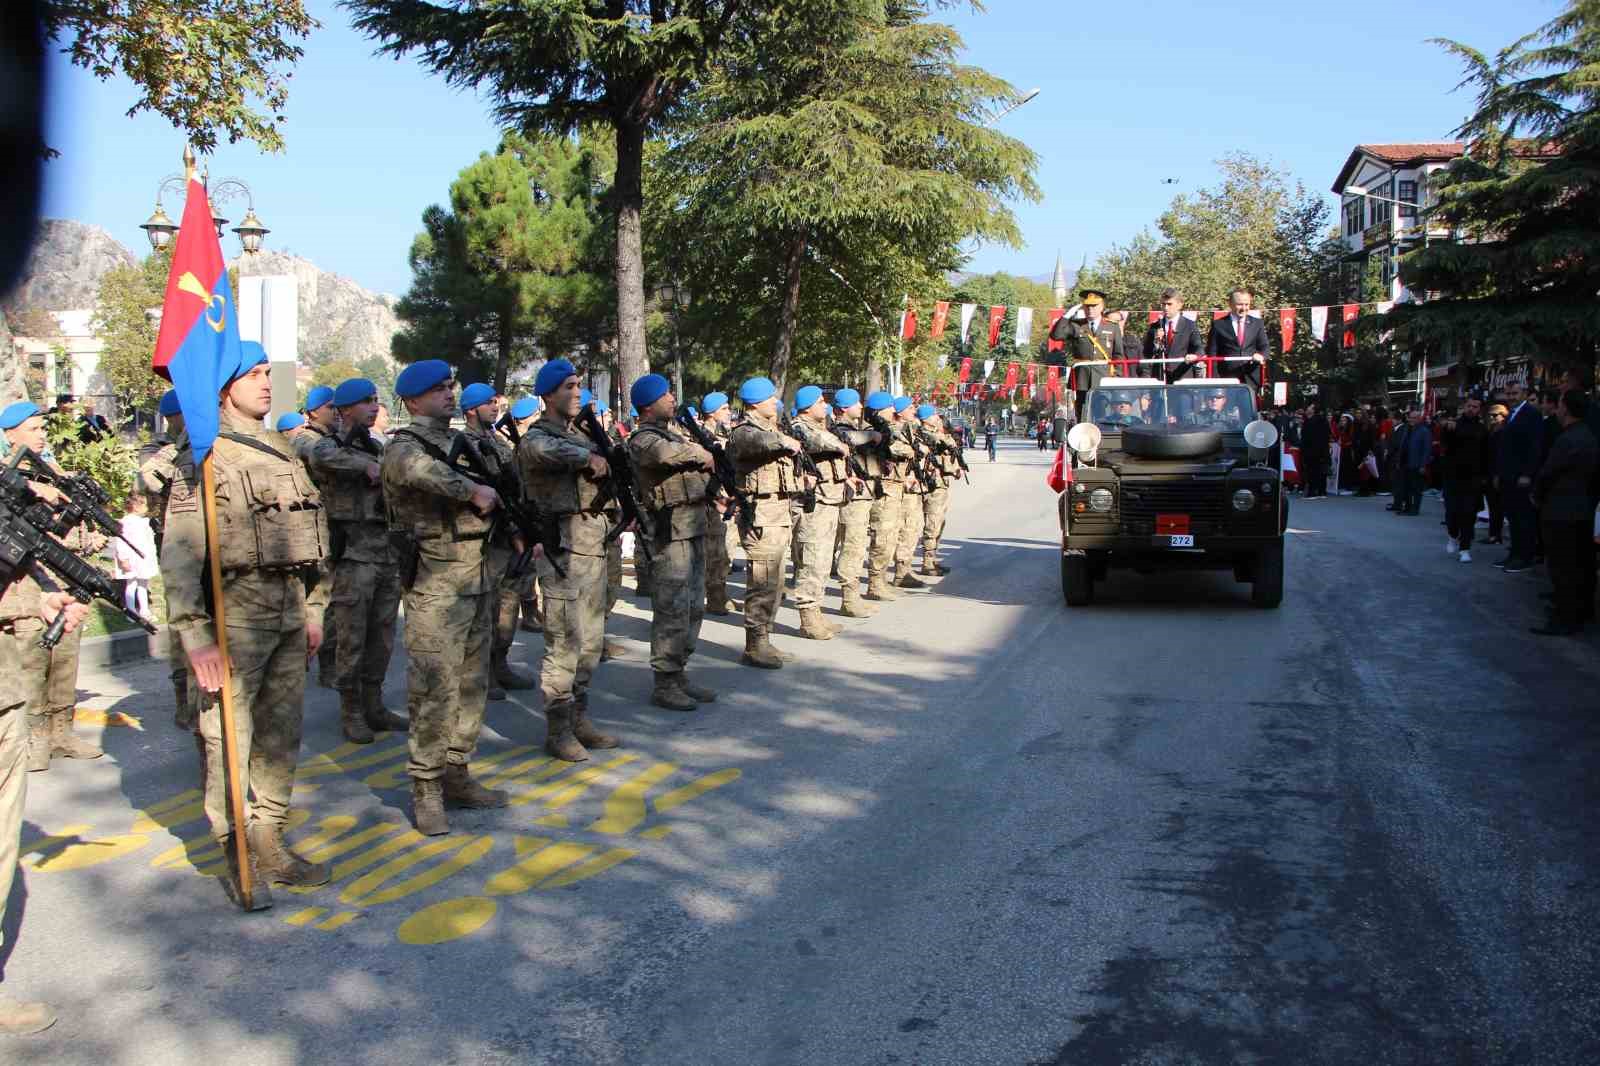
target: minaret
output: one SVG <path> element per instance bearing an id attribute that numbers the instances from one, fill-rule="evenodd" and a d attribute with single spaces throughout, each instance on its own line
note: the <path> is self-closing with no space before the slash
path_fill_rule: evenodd
<path id="1" fill-rule="evenodd" d="M 1051 285 L 1053 296 L 1056 306 L 1064 308 L 1068 290 L 1068 285 L 1061 256 L 1059 250 Z"/>

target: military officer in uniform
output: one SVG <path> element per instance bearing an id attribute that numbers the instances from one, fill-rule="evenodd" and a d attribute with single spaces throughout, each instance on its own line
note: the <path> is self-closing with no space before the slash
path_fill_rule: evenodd
<path id="1" fill-rule="evenodd" d="M 339 423 L 336 404 L 334 402 L 335 389 L 330 386 L 322 385 L 311 388 L 308 392 L 304 412 L 309 432 L 318 437 L 330 437 L 339 433 Z"/>
<path id="2" fill-rule="evenodd" d="M 741 531 L 743 548 L 751 566 L 744 607 L 746 644 L 741 663 L 767 669 L 781 669 L 785 657 L 770 643 L 770 630 L 783 595 L 784 564 L 791 534 L 790 500 L 803 490 L 795 457 L 802 450 L 800 442 L 780 431 L 777 419 L 779 401 L 774 384 L 763 376 L 746 381 L 739 391 L 746 413 L 730 432 L 728 452 L 740 481 L 740 490 L 755 506 L 751 527 Z"/>
<path id="3" fill-rule="evenodd" d="M 913 458 L 906 468 L 898 534 L 894 555 L 896 573 L 894 587 L 906 589 L 923 589 L 928 586 L 913 573 L 915 557 L 921 542 L 924 522 L 924 497 L 927 487 L 919 470 L 925 460 L 917 456 L 922 444 L 915 439 L 919 429 L 915 406 L 910 398 L 902 396 L 894 399 L 895 426 L 906 446 L 913 451 Z"/>
<path id="4" fill-rule="evenodd" d="M 639 421 L 627 444 L 642 502 L 649 509 L 655 529 L 651 635 L 651 664 L 654 675 L 652 704 L 685 712 L 716 699 L 715 691 L 691 682 L 685 670 L 696 646 L 702 622 L 706 533 L 708 522 L 706 491 L 714 465 L 712 454 L 699 446 L 673 421 L 677 403 L 665 376 L 651 373 L 637 379 L 630 390 L 631 403 L 639 412 Z"/>
<path id="5" fill-rule="evenodd" d="M 866 495 L 865 483 L 851 476 L 848 464 L 850 445 L 828 429 L 828 406 L 820 387 L 810 384 L 797 390 L 795 404 L 798 414 L 791 426 L 821 475 L 816 490 L 816 506 L 809 512 L 800 510 L 794 536 L 800 547 L 795 586 L 795 602 L 800 615 L 800 636 L 825 641 L 837 635 L 838 629 L 823 619 L 822 604 L 831 567 L 842 507 L 859 495 Z M 859 596 L 859 588 L 847 588 Z"/>
<path id="6" fill-rule="evenodd" d="M 1065 363 L 1061 353 L 1052 353 L 1046 360 L 1056 365 L 1069 365 L 1073 367 L 1073 387 L 1076 392 L 1079 419 L 1084 417 L 1083 404 L 1088 391 L 1098 387 L 1103 377 L 1119 374 L 1115 365 L 1087 365 L 1123 359 L 1125 354 L 1123 334 L 1120 327 L 1104 317 L 1105 294 L 1097 290 L 1085 289 L 1080 293 L 1081 305 L 1086 316 L 1084 320 L 1063 318 L 1057 320 L 1050 333 L 1051 339 L 1065 343 Z"/>
<path id="7" fill-rule="evenodd" d="M 706 564 L 705 573 L 705 612 L 724 617 L 737 607 L 728 595 L 727 579 L 731 570 L 731 545 L 738 536 L 737 515 L 732 521 L 727 519 L 727 509 L 737 507 L 733 500 L 724 494 L 720 500 L 708 500 L 708 527 L 705 543 Z M 727 394 L 717 391 L 703 395 L 701 407 L 703 427 L 726 448 L 732 413 Z"/>
<path id="8" fill-rule="evenodd" d="M 288 438 L 296 453 L 309 464 L 310 453 L 320 441 L 334 438 L 338 431 L 338 419 L 333 387 L 320 385 L 310 389 L 307 395 L 304 424 L 298 432 Z M 325 629 L 323 643 L 318 655 L 318 684 L 325 688 L 336 688 L 336 661 L 337 643 L 336 620 L 330 611 Z M 318 482 L 319 491 L 327 487 Z"/>
<path id="9" fill-rule="evenodd" d="M 306 421 L 303 414 L 296 412 L 286 412 L 278 417 L 273 428 L 293 443 L 305 437 L 307 445 L 314 444 L 316 440 L 324 439 L 317 435 L 311 434 L 305 429 Z M 305 455 L 309 456 L 309 451 L 305 451 Z M 301 451 L 297 446 L 296 451 Z"/>
<path id="10" fill-rule="evenodd" d="M 618 747 L 619 739 L 599 731 L 588 718 L 588 688 L 603 648 L 607 588 L 606 541 L 615 513 L 607 482 L 610 466 L 575 422 L 583 406 L 583 390 L 574 365 L 563 358 L 545 363 L 536 377 L 534 391 L 544 402 L 544 412 L 518 444 L 517 458 L 525 494 L 536 499 L 554 515 L 560 527 L 561 552 L 556 560 L 541 556 L 538 565 L 545 610 L 545 649 L 539 672 L 547 722 L 546 753 L 570 763 L 587 759 L 589 750 Z"/>
<path id="11" fill-rule="evenodd" d="M 933 452 L 933 460 L 930 466 L 936 476 L 936 486 L 923 496 L 924 512 L 921 573 L 928 576 L 945 576 L 950 569 L 938 561 L 938 553 L 946 518 L 950 493 L 949 486 L 960 478 L 961 470 L 957 459 L 958 447 L 945 428 L 942 418 L 933 404 L 922 404 L 916 412 L 925 442 Z"/>
<path id="12" fill-rule="evenodd" d="M 449 425 L 458 408 L 450 366 L 441 360 L 425 360 L 407 366 L 396 379 L 396 391 L 412 420 L 391 434 L 380 463 L 380 477 L 392 529 L 403 540 L 398 561 L 405 604 L 408 702 L 413 815 L 418 832 L 432 836 L 450 832 L 445 807 L 480 809 L 505 806 L 506 793 L 485 788 L 470 777 L 467 768 L 477 744 L 485 712 L 493 605 L 498 580 L 488 567 L 489 538 L 499 498 L 494 489 L 469 479 L 450 461 L 457 434 Z"/>
<path id="13" fill-rule="evenodd" d="M 539 600 L 536 566 L 528 566 L 522 575 L 518 590 L 520 599 L 519 616 L 519 627 L 527 632 L 542 632 L 543 616 Z M 521 397 L 512 404 L 509 413 L 516 426 L 516 438 L 519 442 L 539 415 L 540 403 L 537 397 Z"/>
<path id="14" fill-rule="evenodd" d="M 184 435 L 184 423 L 176 390 L 168 389 L 159 400 L 159 412 L 165 421 L 165 432 L 152 439 L 140 455 L 140 464 L 134 488 L 146 497 L 158 554 L 163 543 L 165 511 L 172 486 L 177 474 L 175 462 L 177 454 L 188 445 Z M 175 701 L 174 725 L 181 731 L 194 733 L 197 743 L 203 743 L 195 729 L 195 714 L 188 698 L 188 667 L 176 634 L 169 624 L 165 629 L 166 650 Z M 166 617 L 171 618 L 170 605 Z"/>
<path id="15" fill-rule="evenodd" d="M 265 352 L 259 343 L 243 342 L 240 363 L 221 392 L 218 434 L 209 457 L 215 481 L 222 590 L 239 766 L 249 809 L 247 826 L 231 826 L 223 750 L 220 691 L 225 668 L 213 611 L 199 464 L 190 449 L 180 454 L 167 510 L 161 561 L 172 627 L 179 636 L 192 672 L 190 694 L 197 702 L 205 755 L 201 773 L 205 810 L 213 834 L 229 858 L 224 884 L 231 898 L 242 905 L 242 879 L 251 878 L 256 909 L 271 905 L 264 881 L 303 886 L 321 885 L 330 878 L 327 865 L 306 862 L 283 842 L 301 736 L 306 665 L 323 641 L 322 622 L 328 597 L 327 560 L 330 539 L 322 499 L 305 466 L 281 435 L 262 426 L 271 407 L 272 387 Z M 246 831 L 254 870 L 239 871 L 230 835 Z"/>
<path id="16" fill-rule="evenodd" d="M 381 691 L 391 658 L 400 593 L 398 568 L 388 535 L 388 516 L 380 479 L 380 462 L 385 448 L 369 432 L 377 411 L 377 386 L 366 378 L 351 378 L 337 385 L 332 403 L 345 430 L 345 436 L 316 437 L 307 461 L 319 484 L 325 486 L 324 500 L 331 527 L 333 576 L 332 603 L 338 645 L 335 662 L 336 685 L 340 695 L 342 734 L 351 743 L 370 744 L 377 732 L 407 732 L 408 722 L 384 708 Z"/>
<path id="17" fill-rule="evenodd" d="M 866 568 L 866 558 L 869 546 L 871 518 L 875 499 L 874 482 L 857 478 L 853 490 L 839 508 L 839 548 L 837 571 L 841 586 L 841 615 L 853 618 L 871 617 L 875 609 L 863 601 L 860 579 Z M 835 393 L 833 400 L 838 416 L 833 427 L 834 435 L 851 447 L 858 472 L 869 472 L 868 449 L 882 445 L 882 434 L 867 427 L 863 421 L 860 393 L 853 388 L 842 388 Z"/>
<path id="18" fill-rule="evenodd" d="M 899 541 L 906 473 L 915 454 L 894 426 L 894 399 L 889 393 L 879 390 L 868 395 L 864 407 L 874 415 L 867 422 L 884 437 L 879 444 L 863 453 L 863 463 L 872 480 L 873 500 L 869 523 L 868 586 L 865 596 L 866 600 L 889 601 L 898 597 L 891 587 L 889 572 L 894 563 Z"/>
<path id="19" fill-rule="evenodd" d="M 505 700 L 507 690 L 528 690 L 535 687 L 535 680 L 530 673 L 515 668 L 507 661 L 516 634 L 523 582 L 522 575 L 510 573 L 518 555 L 511 542 L 513 530 L 505 526 L 491 540 L 488 553 L 490 574 L 496 583 L 492 613 L 491 673 L 488 699 Z M 499 416 L 498 402 L 491 386 L 481 383 L 466 385 L 461 394 L 460 406 L 463 412 L 467 437 L 476 443 L 483 459 L 493 470 L 516 469 L 512 445 L 494 428 Z"/>

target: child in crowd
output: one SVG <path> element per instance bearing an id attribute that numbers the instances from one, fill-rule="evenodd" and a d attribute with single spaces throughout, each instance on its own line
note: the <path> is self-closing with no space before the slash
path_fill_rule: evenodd
<path id="1" fill-rule="evenodd" d="M 124 603 L 126 607 L 148 621 L 152 621 L 149 593 L 151 579 L 159 572 L 154 532 L 148 513 L 148 501 L 143 494 L 135 493 L 128 499 L 128 512 L 120 521 L 121 540 L 112 541 L 114 567 L 113 577 L 125 581 Z"/>

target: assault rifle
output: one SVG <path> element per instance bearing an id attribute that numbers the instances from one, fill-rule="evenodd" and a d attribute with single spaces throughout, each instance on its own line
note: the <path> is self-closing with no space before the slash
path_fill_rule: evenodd
<path id="1" fill-rule="evenodd" d="M 925 469 L 928 457 L 916 433 L 907 434 L 914 454 L 912 469 L 927 491 L 931 491 L 937 488 L 936 479 Z M 891 425 L 878 411 L 868 411 L 866 416 L 870 424 L 883 435 L 884 441 L 882 445 L 885 455 L 889 455 L 889 446 L 896 434 L 896 425 Z"/>
<path id="2" fill-rule="evenodd" d="M 535 547 L 542 548 L 545 557 L 560 576 L 565 577 L 567 573 L 556 558 L 562 550 L 559 525 L 554 516 L 544 511 L 534 502 L 524 498 L 515 472 L 511 467 L 498 463 L 490 464 L 475 441 L 466 433 L 459 433 L 455 439 L 446 461 L 472 481 L 493 488 L 500 497 L 500 522 L 509 521 L 523 539 L 524 547 L 508 572 L 513 576 L 523 573 L 531 562 Z M 463 458 L 466 464 L 464 469 L 458 465 Z"/>
<path id="3" fill-rule="evenodd" d="M 23 476 L 28 480 L 49 484 L 65 497 L 64 501 L 55 505 L 61 532 L 66 532 L 85 522 L 93 524 L 109 537 L 120 540 L 142 558 L 143 554 L 122 536 L 119 525 L 103 507 L 111 498 L 103 487 L 86 474 L 64 474 L 54 469 L 39 456 L 28 449 L 20 449 L 16 460 L 26 464 Z"/>
<path id="4" fill-rule="evenodd" d="M 721 443 L 695 419 L 686 408 L 679 408 L 674 419 L 687 431 L 697 444 L 712 455 L 714 467 L 712 479 L 707 488 L 708 497 L 714 498 L 719 490 L 724 492 L 734 501 L 735 509 L 724 517 L 724 522 L 730 517 L 734 517 L 741 532 L 753 526 L 755 514 L 754 503 L 738 487 L 738 477 L 729 455 Z"/>
<path id="5" fill-rule="evenodd" d="M 956 460 L 966 482 L 970 486 L 970 469 L 962 454 L 962 449 L 954 443 L 929 434 L 926 438 L 926 442 L 935 454 L 942 452 L 951 456 Z"/>
<path id="6" fill-rule="evenodd" d="M 648 511 L 642 504 L 630 459 L 624 450 L 615 446 L 601 425 L 592 405 L 585 405 L 578 415 L 577 424 L 585 432 L 609 467 L 606 483 L 611 496 L 617 501 L 620 509 L 620 522 L 606 534 L 605 542 L 609 544 L 631 525 L 638 531 L 637 541 L 647 559 L 652 558 L 656 532 L 655 524 Z"/>
<path id="7" fill-rule="evenodd" d="M 801 443 L 801 448 L 793 457 L 799 475 L 812 479 L 810 485 L 801 492 L 802 508 L 805 513 L 814 513 L 817 503 L 817 486 L 822 480 L 820 471 L 812 457 L 808 453 L 805 446 L 806 440 L 805 431 L 798 428 L 799 420 L 781 417 L 780 426 L 786 435 L 793 437 Z"/>
<path id="8" fill-rule="evenodd" d="M 844 442 L 852 449 L 846 454 L 846 463 L 851 476 L 869 482 L 870 476 L 857 455 L 855 449 L 863 446 L 867 443 L 859 439 L 868 432 L 838 421 L 828 423 L 828 431 Z"/>
<path id="9" fill-rule="evenodd" d="M 84 605 L 100 599 L 112 605 L 137 625 L 154 635 L 156 627 L 125 605 L 109 575 L 81 559 L 52 538 L 66 533 L 84 520 L 84 515 L 71 505 L 55 510 L 33 491 L 19 465 L 26 460 L 31 471 L 49 469 L 32 450 L 20 447 L 0 472 L 0 589 L 24 572 L 32 571 L 47 585 L 54 585 L 42 572 L 41 567 L 53 572 L 66 585 L 64 591 Z M 67 616 L 62 612 L 40 638 L 40 647 L 54 648 L 64 631 Z M 85 475 L 75 475 L 74 480 L 81 479 L 103 494 L 103 489 Z"/>

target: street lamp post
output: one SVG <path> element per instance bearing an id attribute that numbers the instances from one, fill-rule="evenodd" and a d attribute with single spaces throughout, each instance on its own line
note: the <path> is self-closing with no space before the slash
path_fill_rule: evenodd
<path id="1" fill-rule="evenodd" d="M 208 206 L 220 239 L 228 221 L 216 207 L 242 195 L 247 201 L 246 216 L 232 231 L 239 239 L 242 252 L 248 256 L 260 252 L 265 237 L 270 231 L 261 221 L 254 208 L 252 191 L 246 183 L 236 178 L 225 178 L 213 183 L 209 181 L 207 173 L 202 171 L 201 179 L 208 196 Z M 139 227 L 145 230 L 153 250 L 164 251 L 169 247 L 179 227 L 164 210 L 163 198 L 169 191 L 181 197 L 187 194 L 187 179 L 185 175 L 175 174 L 164 177 L 158 185 L 154 213 Z"/>
<path id="2" fill-rule="evenodd" d="M 686 402 L 684 395 L 684 372 L 679 325 L 679 316 L 681 309 L 686 308 L 689 301 L 689 293 L 674 281 L 669 281 L 658 286 L 656 293 L 658 301 L 668 306 L 672 337 L 673 373 L 673 390 L 680 403 Z"/>

